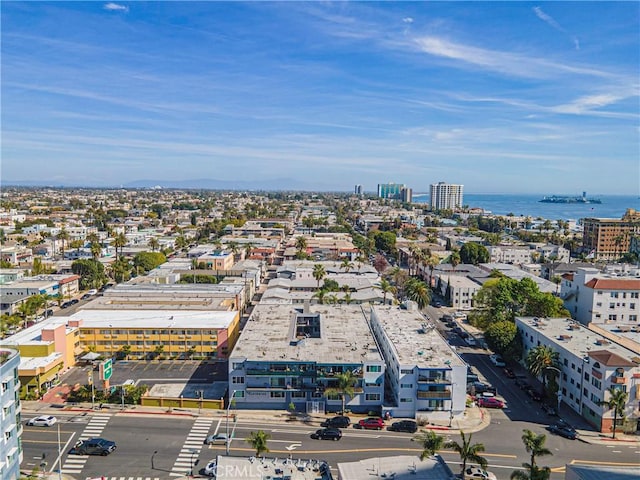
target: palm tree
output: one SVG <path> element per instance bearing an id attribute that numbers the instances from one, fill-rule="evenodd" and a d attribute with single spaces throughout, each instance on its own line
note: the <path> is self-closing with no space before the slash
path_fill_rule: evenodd
<path id="1" fill-rule="evenodd" d="M 342 402 L 342 412 L 344 415 L 346 404 L 346 396 L 353 397 L 358 382 L 358 378 L 350 369 L 336 375 L 337 384 L 336 385 L 325 390 L 325 395 L 339 395 Z"/>
<path id="2" fill-rule="evenodd" d="M 312 297 L 314 297 L 318 298 L 318 303 L 320 304 L 324 304 L 324 299 L 328 292 L 327 291 L 325 288 L 321 288 L 315 292 Z"/>
<path id="3" fill-rule="evenodd" d="M 467 438 L 464 432 L 460 430 L 460 434 L 462 439 L 462 444 L 452 440 L 445 443 L 445 447 L 453 450 L 460 455 L 462 468 L 461 471 L 463 477 L 466 469 L 467 462 L 471 461 L 478 464 L 485 469 L 489 462 L 483 457 L 479 455 L 480 452 L 484 452 L 486 447 L 481 443 L 471 443 L 472 436 L 471 432 Z"/>
<path id="4" fill-rule="evenodd" d="M 301 252 L 307 248 L 307 240 L 304 236 L 301 236 L 297 237 L 295 242 L 295 246 L 299 253 L 300 252 Z"/>
<path id="5" fill-rule="evenodd" d="M 269 448 L 267 447 L 267 443 L 271 436 L 270 434 L 262 430 L 258 430 L 257 432 L 250 432 L 249 436 L 247 437 L 246 442 L 250 444 L 256 451 L 256 456 L 260 457 L 262 453 L 269 453 Z"/>
<path id="6" fill-rule="evenodd" d="M 67 230 L 63 227 L 58 233 L 56 237 L 56 239 L 61 241 L 61 247 L 60 251 L 64 257 L 65 246 L 65 242 L 69 240 L 70 236 Z"/>
<path id="7" fill-rule="evenodd" d="M 349 273 L 350 270 L 354 268 L 354 264 L 347 258 L 344 258 L 341 264 L 341 269 L 342 269 L 347 273 Z"/>
<path id="8" fill-rule="evenodd" d="M 510 480 L 549 480 L 551 472 L 551 469 L 548 467 L 542 467 L 532 466 L 526 462 L 522 464 L 525 470 L 517 470 L 512 472 L 510 476 Z"/>
<path id="9" fill-rule="evenodd" d="M 119 233 L 115 236 L 113 241 L 113 245 L 116 250 L 116 259 L 118 256 L 118 249 L 120 249 L 120 256 L 122 256 L 122 248 L 127 244 L 127 240 L 125 234 L 121 232 L 122 233 Z"/>
<path id="10" fill-rule="evenodd" d="M 604 400 L 597 402 L 599 406 L 606 406 L 608 410 L 613 410 L 614 413 L 612 438 L 615 439 L 617 423 L 618 418 L 623 418 L 625 409 L 628 399 L 628 393 L 621 389 L 613 387 L 608 389 L 610 396 L 609 400 Z"/>
<path id="11" fill-rule="evenodd" d="M 313 272 L 312 274 L 314 278 L 317 282 L 317 287 L 319 288 L 321 280 L 326 276 L 326 271 L 323 265 L 319 264 L 315 264 L 313 268 Z M 305 238 L 303 237 L 298 237 L 301 238 Z"/>
<path id="12" fill-rule="evenodd" d="M 420 443 L 423 449 L 420 455 L 420 460 L 423 460 L 429 457 L 433 457 L 437 451 L 442 449 L 445 444 L 445 438 L 442 436 L 437 434 L 432 430 L 428 430 L 413 438 L 412 440 Z"/>
<path id="13" fill-rule="evenodd" d="M 539 345 L 529 351 L 525 360 L 526 365 L 531 374 L 537 377 L 542 377 L 543 386 L 546 390 L 546 379 L 547 381 L 546 370 L 550 367 L 557 368 L 559 355 L 558 352 L 554 351 L 551 347 L 543 345 Z"/>
<path id="14" fill-rule="evenodd" d="M 449 262 L 452 266 L 453 271 L 455 271 L 456 266 L 460 264 L 461 262 L 461 258 L 459 252 L 455 249 L 451 254 L 449 258 Z"/>
<path id="15" fill-rule="evenodd" d="M 395 289 L 390 283 L 390 282 L 383 278 L 380 282 L 380 287 L 383 293 L 383 304 L 387 305 L 386 304 L 386 299 L 387 293 L 393 293 Z"/>
<path id="16" fill-rule="evenodd" d="M 152 252 L 154 252 L 160 247 L 158 239 L 154 237 L 153 237 L 148 240 L 148 245 L 152 250 Z"/>
<path id="17" fill-rule="evenodd" d="M 530 455 L 530 461 L 529 465 L 531 474 L 533 475 L 533 471 L 536 467 L 536 457 L 549 455 L 553 455 L 551 451 L 543 445 L 546 443 L 546 434 L 537 434 L 527 429 L 523 430 L 522 440 L 526 450 Z"/>
<path id="18" fill-rule="evenodd" d="M 415 301 L 420 309 L 424 308 L 429 304 L 431 300 L 431 296 L 430 291 L 426 283 L 422 281 L 415 278 L 411 278 L 406 282 L 405 287 L 405 293 L 410 300 Z"/>

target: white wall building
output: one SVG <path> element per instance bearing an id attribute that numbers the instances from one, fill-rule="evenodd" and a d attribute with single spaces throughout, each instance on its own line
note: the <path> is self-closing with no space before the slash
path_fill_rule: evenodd
<path id="1" fill-rule="evenodd" d="M 529 264 L 532 260 L 532 249 L 526 246 L 513 246 L 500 245 L 496 246 L 488 246 L 487 249 L 490 255 L 490 263 L 503 263 L 520 265 L 521 264 Z"/>
<path id="2" fill-rule="evenodd" d="M 586 325 L 593 323 L 602 324 L 638 325 L 638 317 L 640 309 L 640 277 L 603 274 L 595 268 L 581 268 L 574 274 L 564 274 L 561 284 L 560 295 L 573 318 Z"/>
<path id="3" fill-rule="evenodd" d="M 21 477 L 20 472 L 20 464 L 23 458 L 23 454 L 20 442 L 22 431 L 21 414 L 21 406 L 19 394 L 20 386 L 18 374 L 18 369 L 20 362 L 19 351 L 2 347 L 0 351 L 0 403 L 2 407 L 0 414 L 0 428 L 2 435 L 0 442 L 0 478 L 10 480 L 16 480 Z"/>
<path id="4" fill-rule="evenodd" d="M 474 296 L 480 290 L 481 285 L 466 277 L 456 275 L 438 274 L 433 273 L 436 278 L 434 287 L 437 291 L 439 295 L 445 298 L 449 306 L 458 309 L 467 310 L 473 308 L 472 301 Z"/>
<path id="5" fill-rule="evenodd" d="M 560 389 L 562 402 L 580 414 L 591 424 L 603 432 L 610 432 L 613 420 L 613 413 L 604 406 L 598 406 L 598 402 L 609 399 L 609 388 L 619 388 L 624 390 L 630 395 L 625 412 L 626 417 L 639 417 L 638 404 L 640 397 L 640 359 L 635 352 L 615 343 L 570 319 L 559 318 L 545 319 L 527 317 L 516 319 L 516 325 L 522 336 L 525 357 L 528 351 L 539 345 L 547 346 L 559 353 Z"/>
<path id="6" fill-rule="evenodd" d="M 444 182 L 430 185 L 430 204 L 431 210 L 455 210 L 463 206 L 463 185 L 448 184 Z"/>
<path id="7" fill-rule="evenodd" d="M 450 418 L 463 414 L 466 400 L 466 364 L 451 348 L 433 326 L 429 324 L 419 312 L 403 310 L 396 307 L 384 307 L 376 306 L 371 309 L 371 328 L 386 364 L 386 383 L 392 405 L 385 405 L 395 417 L 406 417 L 417 418 L 422 416 Z"/>

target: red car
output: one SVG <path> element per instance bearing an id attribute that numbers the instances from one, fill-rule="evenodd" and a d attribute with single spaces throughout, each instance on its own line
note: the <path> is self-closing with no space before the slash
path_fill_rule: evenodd
<path id="1" fill-rule="evenodd" d="M 477 404 L 479 407 L 490 408 L 494 408 L 501 409 L 505 406 L 504 402 L 494 397 L 481 397 L 477 399 Z"/>
<path id="2" fill-rule="evenodd" d="M 358 428 L 365 429 L 380 430 L 384 428 L 385 424 L 383 419 L 381 418 L 370 417 L 365 419 L 360 420 L 357 424 Z"/>

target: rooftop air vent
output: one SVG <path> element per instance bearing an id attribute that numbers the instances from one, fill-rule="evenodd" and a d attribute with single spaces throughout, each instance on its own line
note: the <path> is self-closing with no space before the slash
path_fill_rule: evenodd
<path id="1" fill-rule="evenodd" d="M 597 344 L 595 345 L 609 345 L 611 342 L 609 340 L 603 339 L 597 339 L 595 343 Z"/>
<path id="2" fill-rule="evenodd" d="M 567 341 L 573 338 L 572 337 L 571 335 L 559 335 L 558 338 L 558 340 L 563 341 Z"/>

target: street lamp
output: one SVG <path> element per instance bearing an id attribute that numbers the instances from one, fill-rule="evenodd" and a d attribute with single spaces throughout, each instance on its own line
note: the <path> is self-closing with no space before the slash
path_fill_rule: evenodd
<path id="1" fill-rule="evenodd" d="M 151 457 L 151 469 L 154 470 L 155 470 L 154 459 L 155 455 L 159 452 L 157 451 L 158 450 L 154 451 Z"/>
<path id="2" fill-rule="evenodd" d="M 60 424 L 61 423 L 57 422 L 57 431 L 58 453 L 58 474 L 59 480 L 62 480 L 62 470 L 61 472 L 62 466 L 61 462 L 62 460 L 61 440 L 60 433 Z"/>
<path id="3" fill-rule="evenodd" d="M 229 422 L 230 408 L 233 400 L 237 391 L 238 390 L 233 390 L 228 400 L 227 412 L 226 419 L 226 454 L 228 457 L 230 448 L 229 425 Z"/>
<path id="4" fill-rule="evenodd" d="M 193 477 L 194 473 L 193 474 L 195 466 L 198 464 L 199 460 L 196 460 L 194 463 L 194 456 L 198 454 L 199 452 L 199 450 L 193 449 L 191 452 L 191 463 L 190 461 L 191 467 L 190 472 L 190 476 Z"/>
<path id="5" fill-rule="evenodd" d="M 561 384 L 562 380 L 561 376 L 562 374 L 561 370 L 555 367 L 551 366 L 547 366 L 544 370 L 552 370 L 558 373 L 558 382 L 557 403 L 557 411 L 558 415 L 560 414 L 560 410 L 562 399 L 562 393 Z"/>

